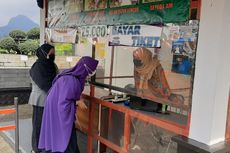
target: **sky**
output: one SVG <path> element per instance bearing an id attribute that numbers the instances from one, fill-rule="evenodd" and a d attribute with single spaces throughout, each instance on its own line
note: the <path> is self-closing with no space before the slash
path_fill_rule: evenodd
<path id="1" fill-rule="evenodd" d="M 0 0 L 0 26 L 2 26 L 7 25 L 8 21 L 13 17 L 17 16 L 18 15 L 24 15 L 28 17 L 34 21 L 35 23 L 39 24 L 40 20 L 39 21 L 40 15 L 39 7 L 37 5 L 37 1 L 35 0 Z"/>

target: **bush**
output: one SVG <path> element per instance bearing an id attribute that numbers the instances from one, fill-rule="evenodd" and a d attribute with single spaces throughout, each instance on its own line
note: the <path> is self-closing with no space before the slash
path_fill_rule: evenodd
<path id="1" fill-rule="evenodd" d="M 19 47 L 20 52 L 25 55 L 34 55 L 35 53 L 35 52 L 39 46 L 39 43 L 36 41 L 28 40 L 23 43 L 19 44 L 18 49 Z"/>
<path id="2" fill-rule="evenodd" d="M 7 50 L 3 49 L 0 48 L 0 54 L 7 54 L 9 52 Z"/>
<path id="3" fill-rule="evenodd" d="M 4 49 L 8 51 L 9 54 L 11 50 L 16 51 L 18 47 L 16 43 L 12 38 L 8 37 L 4 38 L 0 41 L 0 48 Z"/>
<path id="4" fill-rule="evenodd" d="M 9 36 L 15 40 L 17 42 L 21 40 L 25 40 L 26 36 L 26 33 L 20 30 L 14 30 L 10 32 L 9 35 Z"/>
<path id="5" fill-rule="evenodd" d="M 34 28 L 32 29 L 27 32 L 27 39 L 39 39 L 40 37 L 40 29 L 38 28 Z"/>

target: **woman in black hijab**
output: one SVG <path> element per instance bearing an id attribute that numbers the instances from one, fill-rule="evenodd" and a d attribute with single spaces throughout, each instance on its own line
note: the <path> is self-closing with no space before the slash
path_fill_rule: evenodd
<path id="1" fill-rule="evenodd" d="M 40 151 L 38 148 L 38 146 L 40 131 L 45 100 L 48 92 L 52 85 L 52 82 L 56 75 L 58 70 L 56 64 L 54 63 L 55 55 L 55 51 L 54 46 L 48 44 L 44 44 L 38 48 L 36 52 L 36 56 L 38 57 L 37 61 L 32 65 L 30 72 L 32 87 L 32 91 L 30 95 L 29 104 L 33 105 L 33 109 L 32 126 L 33 126 L 32 133 L 32 152 L 35 153 L 39 153 Z"/>

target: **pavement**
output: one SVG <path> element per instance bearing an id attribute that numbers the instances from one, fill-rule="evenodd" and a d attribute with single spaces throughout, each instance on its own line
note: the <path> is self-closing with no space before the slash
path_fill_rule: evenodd
<path id="1" fill-rule="evenodd" d="M 20 148 L 19 148 L 21 153 L 30 153 L 32 148 L 31 149 L 31 144 L 32 124 L 32 118 L 31 120 L 32 114 L 32 109 L 31 105 L 25 104 L 27 105 L 19 105 L 19 119 L 20 117 L 19 124 L 19 142 Z M 9 130 L 11 131 L 6 131 L 0 132 L 0 153 L 14 153 L 15 135 L 15 131 L 13 130 Z M 81 153 L 87 153 L 87 136 L 81 132 L 77 131 L 78 143 L 79 148 Z M 14 119 L 15 119 L 14 115 L 0 115 L 0 126 L 9 125 L 14 125 Z M 5 107 L 0 107 L 0 109 L 3 109 L 12 108 L 12 106 L 3 106 Z M 94 151 L 92 152 L 95 152 L 96 143 L 94 141 Z"/>
<path id="2" fill-rule="evenodd" d="M 19 147 L 20 153 L 30 153 L 31 149 L 31 139 L 32 127 L 32 123 L 31 118 L 27 119 L 21 119 L 19 122 L 19 141 L 20 149 Z M 14 129 L 10 131 L 5 131 L 0 133 L 0 153 L 14 153 L 15 133 Z M 77 130 L 78 141 L 78 145 L 81 153 L 86 153 L 87 151 L 87 139 L 86 135 L 78 131 Z M 0 125 L 1 126 L 5 125 L 14 124 L 13 120 L 9 122 L 1 122 Z M 94 144 L 94 149 L 96 146 L 96 144 Z M 95 150 L 94 151 L 95 153 Z"/>
<path id="3" fill-rule="evenodd" d="M 0 153 L 14 153 L 14 151 L 12 147 L 10 146 L 8 142 L 6 142 L 4 138 L 0 135 Z"/>
<path id="4" fill-rule="evenodd" d="M 30 153 L 31 149 L 31 136 L 32 126 L 31 119 L 22 119 L 20 120 L 19 121 L 19 143 L 20 147 L 19 149 L 21 153 Z M 15 140 L 15 132 L 14 130 L 11 130 L 7 131 L 1 132 L 1 134 L 5 141 L 5 143 L 8 143 L 11 148 L 14 148 Z M 14 122 L 12 121 L 8 122 L 2 122 L 1 121 L 0 126 L 14 124 Z M 6 152 L 1 152 L 0 150 L 0 153 L 4 153 Z"/>
<path id="5" fill-rule="evenodd" d="M 25 104 L 27 105 L 19 105 L 19 142 L 20 148 L 19 148 L 21 153 L 30 153 L 31 149 L 31 140 L 32 122 L 31 124 L 32 109 L 31 105 Z M 10 130 L 8 131 L 4 131 L 0 132 L 0 153 L 14 153 L 15 136 L 15 132 L 14 130 Z M 0 126 L 9 125 L 15 125 L 14 120 L 15 119 L 14 114 L 10 115 L 0 115 Z M 0 107 L 0 109 L 4 109 L 11 108 L 14 106 L 7 106 L 3 107 Z"/>

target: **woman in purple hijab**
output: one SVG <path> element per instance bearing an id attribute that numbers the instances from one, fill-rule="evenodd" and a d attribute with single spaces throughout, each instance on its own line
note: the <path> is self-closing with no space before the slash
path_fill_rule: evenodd
<path id="1" fill-rule="evenodd" d="M 61 73 L 54 79 L 53 84 L 51 88 L 47 97 L 43 116 L 39 144 L 39 148 L 49 152 L 56 153 L 54 152 L 63 153 L 80 153 L 77 145 L 77 140 L 75 128 L 74 123 L 75 121 L 76 103 L 80 98 L 80 96 L 84 88 L 84 84 L 87 76 L 91 76 L 95 74 L 97 65 L 98 65 L 98 61 L 86 56 L 81 58 L 77 64 L 72 68 L 65 70 Z"/>

